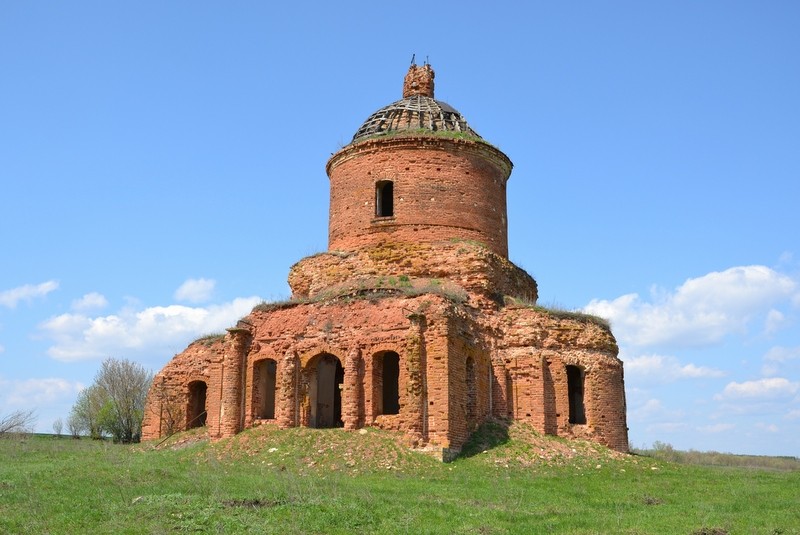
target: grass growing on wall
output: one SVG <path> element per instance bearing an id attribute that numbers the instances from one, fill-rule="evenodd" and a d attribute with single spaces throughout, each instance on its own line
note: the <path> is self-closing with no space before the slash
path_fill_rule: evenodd
<path id="1" fill-rule="evenodd" d="M 496 439 L 497 428 L 488 430 L 487 444 L 447 465 L 398 445 L 390 433 L 371 430 L 363 433 L 340 430 L 293 429 L 282 431 L 265 426 L 213 444 L 199 437 L 200 429 L 176 438 L 163 447 L 114 445 L 106 442 L 35 436 L 0 441 L 0 533 L 486 533 L 491 534 L 514 533 L 743 533 L 800 534 L 800 512 L 797 507 L 800 472 L 687 466 L 645 457 L 612 454 L 596 446 L 577 445 L 578 455 L 570 456 L 573 443 L 541 436 L 529 442 L 513 434 Z M 541 448 L 547 443 L 566 454 L 550 455 Z"/>
<path id="2" fill-rule="evenodd" d="M 225 333 L 213 333 L 211 334 L 204 335 L 193 341 L 192 343 L 201 343 L 208 347 L 212 345 L 216 342 L 221 340 L 225 338 Z"/>
<path id="3" fill-rule="evenodd" d="M 569 310 L 554 304 L 547 306 L 540 305 L 529 300 L 507 296 L 505 296 L 506 304 L 516 306 L 520 306 L 533 309 L 537 311 L 559 319 L 567 319 L 577 321 L 583 323 L 591 323 L 599 326 L 605 329 L 610 329 L 610 323 L 608 319 L 579 311 Z"/>

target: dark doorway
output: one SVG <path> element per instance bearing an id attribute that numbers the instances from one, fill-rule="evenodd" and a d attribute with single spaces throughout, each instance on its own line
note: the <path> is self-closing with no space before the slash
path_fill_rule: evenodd
<path id="1" fill-rule="evenodd" d="M 206 400 L 207 386 L 204 381 L 195 381 L 188 384 L 189 396 L 188 395 L 187 420 L 186 428 L 188 429 L 205 426 L 207 413 L 206 410 Z"/>
<path id="2" fill-rule="evenodd" d="M 380 181 L 376 183 L 376 217 L 393 217 L 393 181 Z"/>
<path id="3" fill-rule="evenodd" d="M 381 359 L 381 365 L 382 371 L 381 375 L 382 383 L 381 387 L 382 395 L 382 414 L 398 414 L 400 409 L 399 400 L 399 355 L 395 352 L 389 351 L 382 354 Z"/>
<path id="4" fill-rule="evenodd" d="M 569 423 L 574 424 L 586 424 L 585 408 L 584 403 L 584 373 L 582 369 L 576 366 L 566 366 L 568 385 L 569 409 Z"/>
<path id="5" fill-rule="evenodd" d="M 332 354 L 322 354 L 318 358 L 311 380 L 311 427 L 320 428 L 343 427 L 342 414 L 342 400 L 341 396 L 344 380 L 344 370 L 339 359 Z"/>
<path id="6" fill-rule="evenodd" d="M 254 377 L 256 409 L 256 417 L 262 419 L 275 419 L 275 413 L 276 372 L 277 364 L 274 359 L 266 359 L 257 362 L 254 368 Z"/>

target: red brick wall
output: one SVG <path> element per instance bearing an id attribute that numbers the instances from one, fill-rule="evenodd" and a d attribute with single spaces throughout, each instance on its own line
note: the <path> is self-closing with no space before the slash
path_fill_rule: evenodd
<path id="1" fill-rule="evenodd" d="M 143 417 L 143 439 L 152 439 L 167 435 L 170 431 L 183 431 L 186 427 L 186 409 L 189 392 L 189 384 L 194 381 L 202 381 L 209 385 L 212 363 L 221 358 L 224 343 L 221 339 L 211 341 L 199 341 L 193 343 L 181 353 L 175 356 L 154 378 Z M 208 412 L 210 400 L 210 390 L 207 390 L 206 408 Z"/>
<path id="2" fill-rule="evenodd" d="M 529 422 L 542 432 L 560 436 L 586 438 L 620 451 L 628 451 L 625 396 L 622 363 L 617 357 L 617 345 L 609 330 L 594 323 L 552 315 L 544 311 L 527 308 L 507 308 L 501 314 L 506 318 L 498 356 L 502 359 L 509 376 L 510 405 L 515 419 Z M 569 424 L 569 404 L 566 365 L 576 366 L 584 371 L 584 403 L 587 421 L 584 425 Z"/>
<path id="3" fill-rule="evenodd" d="M 403 93 L 404 98 L 416 95 L 420 95 L 434 98 L 434 83 L 435 73 L 430 65 L 426 64 L 422 66 L 412 65 L 404 78 Z"/>
<path id="4" fill-rule="evenodd" d="M 345 147 L 330 159 L 327 166 L 330 183 L 329 250 L 352 250 L 368 245 L 391 241 L 419 242 L 442 241 L 450 239 L 468 239 L 482 242 L 499 255 L 507 257 L 506 183 L 512 164 L 502 152 L 481 141 L 441 138 L 430 136 L 399 136 L 368 140 Z M 376 218 L 376 182 L 390 179 L 394 184 L 394 217 Z"/>
<path id="5" fill-rule="evenodd" d="M 292 266 L 289 276 L 289 284 L 295 298 L 305 298 L 321 295 L 335 287 L 359 288 L 373 284 L 382 276 L 386 285 L 391 277 L 405 276 L 436 279 L 445 287 L 455 285 L 468 292 L 485 296 L 511 296 L 534 304 L 538 298 L 537 284 L 531 276 L 508 260 L 473 242 L 465 241 L 448 241 L 433 243 L 394 242 L 343 253 L 321 253 L 304 259 Z"/>
<path id="6" fill-rule="evenodd" d="M 538 290 L 533 278 L 508 260 L 506 186 L 513 165 L 505 154 L 482 140 L 458 138 L 452 133 L 407 131 L 359 141 L 345 147 L 331 157 L 326 168 L 330 181 L 329 252 L 303 259 L 290 269 L 289 281 L 295 302 L 255 311 L 222 339 L 191 344 L 158 374 L 148 398 L 143 427 L 143 439 L 162 437 L 170 428 L 185 426 L 190 382 L 206 382 L 207 427 L 212 437 L 230 436 L 255 423 L 260 400 L 256 362 L 267 358 L 276 360 L 275 415 L 279 426 L 309 425 L 315 364 L 323 353 L 335 356 L 344 368 L 340 417 L 348 430 L 371 425 L 404 431 L 413 445 L 458 451 L 473 429 L 492 414 L 529 422 L 544 433 L 588 438 L 622 451 L 628 450 L 623 373 L 616 342 L 608 329 L 596 323 L 519 304 L 535 304 Z M 399 415 L 378 415 L 376 354 L 384 350 L 399 353 Z M 570 424 L 566 366 L 575 366 L 584 372 L 585 424 Z M 429 65 L 410 67 L 403 93 L 433 96 L 433 72 Z M 376 183 L 393 182 L 393 215 L 376 217 Z M 468 378 L 467 362 L 472 362 L 472 377 Z"/>
<path id="7" fill-rule="evenodd" d="M 594 440 L 622 452 L 628 449 L 623 375 L 614 338 L 606 328 L 593 323 L 528 307 L 505 307 L 494 311 L 457 305 L 434 293 L 414 297 L 344 298 L 257 311 L 247 317 L 252 329 L 233 330 L 222 341 L 193 343 L 183 354 L 177 356 L 157 375 L 148 400 L 143 431 L 145 440 L 165 435 L 163 388 L 172 400 L 186 403 L 190 381 L 207 381 L 208 430 L 211 436 L 230 436 L 254 423 L 257 403 L 255 363 L 267 358 L 277 360 L 276 418 L 283 427 L 309 424 L 309 383 L 315 360 L 324 352 L 338 357 L 345 368 L 342 418 L 351 430 L 367 424 L 406 432 L 411 444 L 432 446 L 446 451 L 459 449 L 475 427 L 493 413 L 529 423 L 543 433 Z M 378 416 L 375 354 L 392 350 L 400 356 L 398 384 L 400 397 L 400 414 Z M 587 424 L 569 424 L 567 365 L 580 367 L 585 372 L 584 402 Z M 467 358 L 474 362 L 473 395 L 468 391 Z"/>

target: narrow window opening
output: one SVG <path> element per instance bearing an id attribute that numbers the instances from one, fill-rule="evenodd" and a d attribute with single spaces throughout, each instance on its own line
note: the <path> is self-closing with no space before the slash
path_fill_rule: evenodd
<path id="1" fill-rule="evenodd" d="M 393 181 L 380 181 L 376 183 L 376 217 L 391 217 L 394 215 L 393 204 Z"/>
<path id="2" fill-rule="evenodd" d="M 568 386 L 569 410 L 569 423 L 574 424 L 586 424 L 585 408 L 584 403 L 584 373 L 582 369 L 576 366 L 566 366 Z"/>
<path id="3" fill-rule="evenodd" d="M 390 351 L 384 354 L 382 360 L 382 400 L 383 414 L 399 414 L 399 354 Z"/>
<path id="4" fill-rule="evenodd" d="M 468 357 L 466 361 L 466 375 L 465 379 L 467 391 L 467 405 L 466 407 L 467 417 L 469 424 L 473 424 L 477 416 L 477 393 L 476 376 L 474 360 L 472 357 Z"/>

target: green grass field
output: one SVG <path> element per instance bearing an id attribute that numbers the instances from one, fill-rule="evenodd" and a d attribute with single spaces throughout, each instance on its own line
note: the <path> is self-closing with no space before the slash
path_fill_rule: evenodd
<path id="1" fill-rule="evenodd" d="M 122 446 L 104 442 L 40 436 L 0 438 L 0 533 L 22 534 L 133 533 L 473 533 L 722 534 L 800 534 L 800 472 L 796 458 L 777 469 L 696 466 L 672 463 L 641 455 L 620 455 L 592 445 L 542 437 L 516 425 L 508 432 L 497 426 L 490 428 L 466 449 L 470 454 L 447 465 L 399 445 L 392 434 L 371 430 L 364 433 L 329 430 L 258 428 L 231 439 L 210 443 L 197 432 L 180 435 L 156 449 L 153 444 Z"/>

